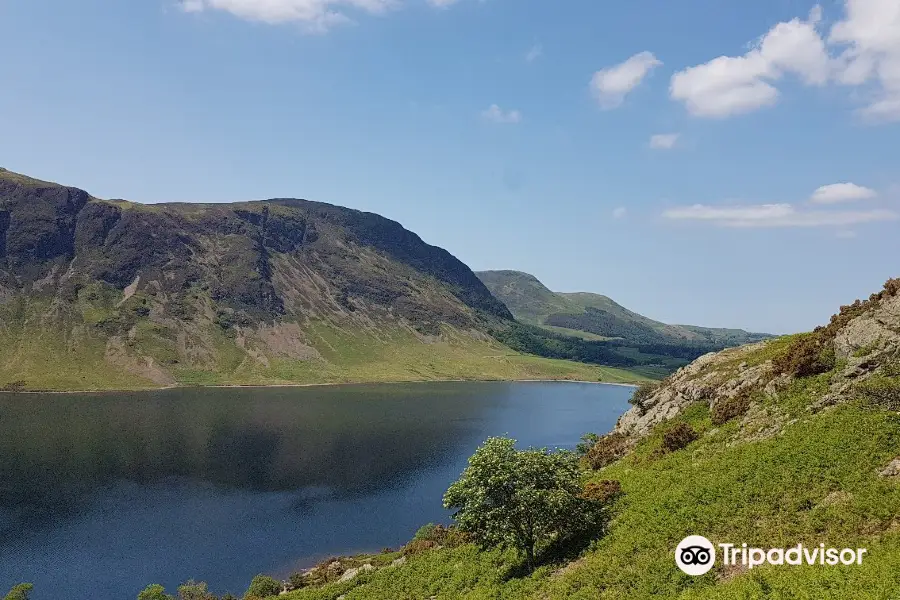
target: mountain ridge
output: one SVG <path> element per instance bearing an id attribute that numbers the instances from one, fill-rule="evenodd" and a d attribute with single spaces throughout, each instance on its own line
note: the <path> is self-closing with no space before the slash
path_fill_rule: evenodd
<path id="1" fill-rule="evenodd" d="M 659 322 L 623 307 L 607 296 L 588 292 L 561 293 L 552 291 L 533 275 L 515 270 L 476 271 L 476 274 L 495 296 L 504 302 L 516 318 L 535 325 L 589 334 L 608 339 L 621 339 L 627 342 L 645 344 L 655 344 L 690 342 L 735 345 L 754 342 L 773 337 L 769 334 L 749 332 L 741 329 L 713 328 L 690 325 L 675 325 Z"/>
<path id="2" fill-rule="evenodd" d="M 0 174 L 0 384 L 18 388 L 71 389 L 125 388 L 180 384 L 265 384 L 434 379 L 574 378 L 597 380 L 598 368 L 520 355 L 499 343 L 488 332 L 514 324 L 512 315 L 467 266 L 444 249 L 430 245 L 397 222 L 375 214 L 307 200 L 284 198 L 222 204 L 161 203 L 147 204 L 97 198 L 82 190 L 2 170 Z M 614 380 L 630 380 L 630 374 L 606 370 Z"/>

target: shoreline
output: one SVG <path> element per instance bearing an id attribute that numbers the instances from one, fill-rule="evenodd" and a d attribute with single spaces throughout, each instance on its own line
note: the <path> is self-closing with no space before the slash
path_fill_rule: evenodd
<path id="1" fill-rule="evenodd" d="M 53 390 L 0 390 L 0 394 L 21 395 L 54 394 L 62 395 L 75 394 L 137 393 L 178 390 L 229 389 L 265 389 L 331 387 L 344 386 L 422 384 L 433 383 L 564 383 L 602 385 L 637 388 L 639 384 L 612 382 L 559 379 L 428 379 L 424 380 L 388 381 L 353 382 L 294 383 L 274 384 L 227 384 L 203 386 L 179 385 L 126 389 Z"/>

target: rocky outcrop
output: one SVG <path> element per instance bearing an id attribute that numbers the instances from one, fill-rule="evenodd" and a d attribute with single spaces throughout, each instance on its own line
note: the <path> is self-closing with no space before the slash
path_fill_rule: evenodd
<path id="1" fill-rule="evenodd" d="M 853 319 L 845 326 L 839 330 L 834 340 L 834 348 L 838 357 L 852 359 L 850 367 L 856 368 L 865 363 L 866 359 L 888 352 L 896 352 L 900 347 L 900 295 L 885 297 L 863 314 Z"/>
<path id="2" fill-rule="evenodd" d="M 659 387 L 640 407 L 636 406 L 624 414 L 617 423 L 616 432 L 628 436 L 645 436 L 658 424 L 676 416 L 689 405 L 703 401 L 712 404 L 721 399 L 734 397 L 746 391 L 764 386 L 774 379 L 771 360 L 752 367 L 740 362 L 743 357 L 761 349 L 767 342 L 763 342 L 736 349 L 705 355 L 668 378 Z M 736 361 L 740 363 L 735 367 L 728 367 Z M 734 369 L 736 373 L 730 374 L 729 368 Z"/>
<path id="3" fill-rule="evenodd" d="M 614 431 L 622 435 L 637 438 L 647 435 L 655 426 L 676 416 L 688 406 L 698 402 L 707 402 L 712 409 L 717 402 L 745 394 L 757 399 L 777 397 L 793 381 L 793 375 L 780 373 L 770 358 L 769 344 L 778 342 L 767 341 L 704 356 L 670 376 L 654 391 L 620 418 Z M 829 389 L 808 408 L 814 412 L 845 402 L 852 398 L 854 388 L 861 382 L 884 371 L 891 364 L 895 370 L 900 358 L 900 280 L 894 279 L 886 283 L 883 291 L 872 295 L 869 300 L 842 307 L 841 312 L 833 317 L 829 326 L 817 329 L 811 336 L 816 336 L 824 351 L 833 352 L 832 362 L 836 369 L 830 379 Z M 776 416 L 768 415 L 766 420 L 771 426 L 753 435 L 773 435 L 779 428 Z M 743 421 L 750 424 L 761 413 L 752 406 Z M 792 346 L 786 346 L 781 352 L 792 352 Z"/>

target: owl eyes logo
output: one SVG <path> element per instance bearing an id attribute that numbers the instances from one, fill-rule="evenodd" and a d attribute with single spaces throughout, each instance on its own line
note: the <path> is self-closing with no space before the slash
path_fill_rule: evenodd
<path id="1" fill-rule="evenodd" d="M 706 538 L 702 536 L 689 536 L 678 544 L 675 554 L 675 560 L 678 567 L 684 572 L 689 575 L 696 576 L 705 574 L 714 566 L 715 560 L 715 554 L 713 544 Z"/>
<path id="2" fill-rule="evenodd" d="M 710 550 L 701 546 L 691 546 L 681 550 L 681 562 L 687 565 L 706 565 L 712 558 Z"/>

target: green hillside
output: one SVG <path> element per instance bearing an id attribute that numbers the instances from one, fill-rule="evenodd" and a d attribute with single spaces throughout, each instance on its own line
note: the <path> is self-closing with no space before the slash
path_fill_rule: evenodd
<path id="1" fill-rule="evenodd" d="M 565 339 L 577 338 L 583 341 L 574 356 L 594 356 L 606 364 L 636 367 L 660 377 L 706 353 L 770 338 L 767 334 L 749 333 L 739 329 L 721 329 L 661 323 L 629 310 L 605 296 L 591 293 L 557 293 L 550 290 L 532 275 L 515 271 L 485 271 L 476 274 L 496 297 L 504 302 L 519 322 L 548 332 L 557 345 Z M 541 334 L 533 330 L 508 332 L 499 338 L 518 350 L 552 356 L 546 349 L 547 343 L 540 340 Z"/>
<path id="2" fill-rule="evenodd" d="M 750 333 L 739 329 L 719 329 L 694 326 L 670 325 L 656 321 L 627 309 L 606 296 L 590 293 L 559 293 L 551 291 L 532 275 L 516 271 L 483 271 L 476 274 L 493 294 L 505 304 L 517 319 L 531 324 L 594 336 L 594 339 L 615 339 L 634 344 L 677 344 L 692 343 L 701 345 L 726 347 L 759 341 L 771 337 L 767 334 Z"/>
<path id="3" fill-rule="evenodd" d="M 464 379 L 561 379 L 639 381 L 645 377 L 638 373 L 560 360 L 547 360 L 512 350 L 491 334 L 517 326 L 507 308 L 496 299 L 468 267 L 444 250 L 427 244 L 398 223 L 370 213 L 295 198 L 227 204 L 143 204 L 96 198 L 85 192 L 0 169 L 0 387 L 15 390 L 127 389 L 177 385 L 239 385 Z M 627 367 L 636 363 L 618 361 L 611 366 Z"/>

